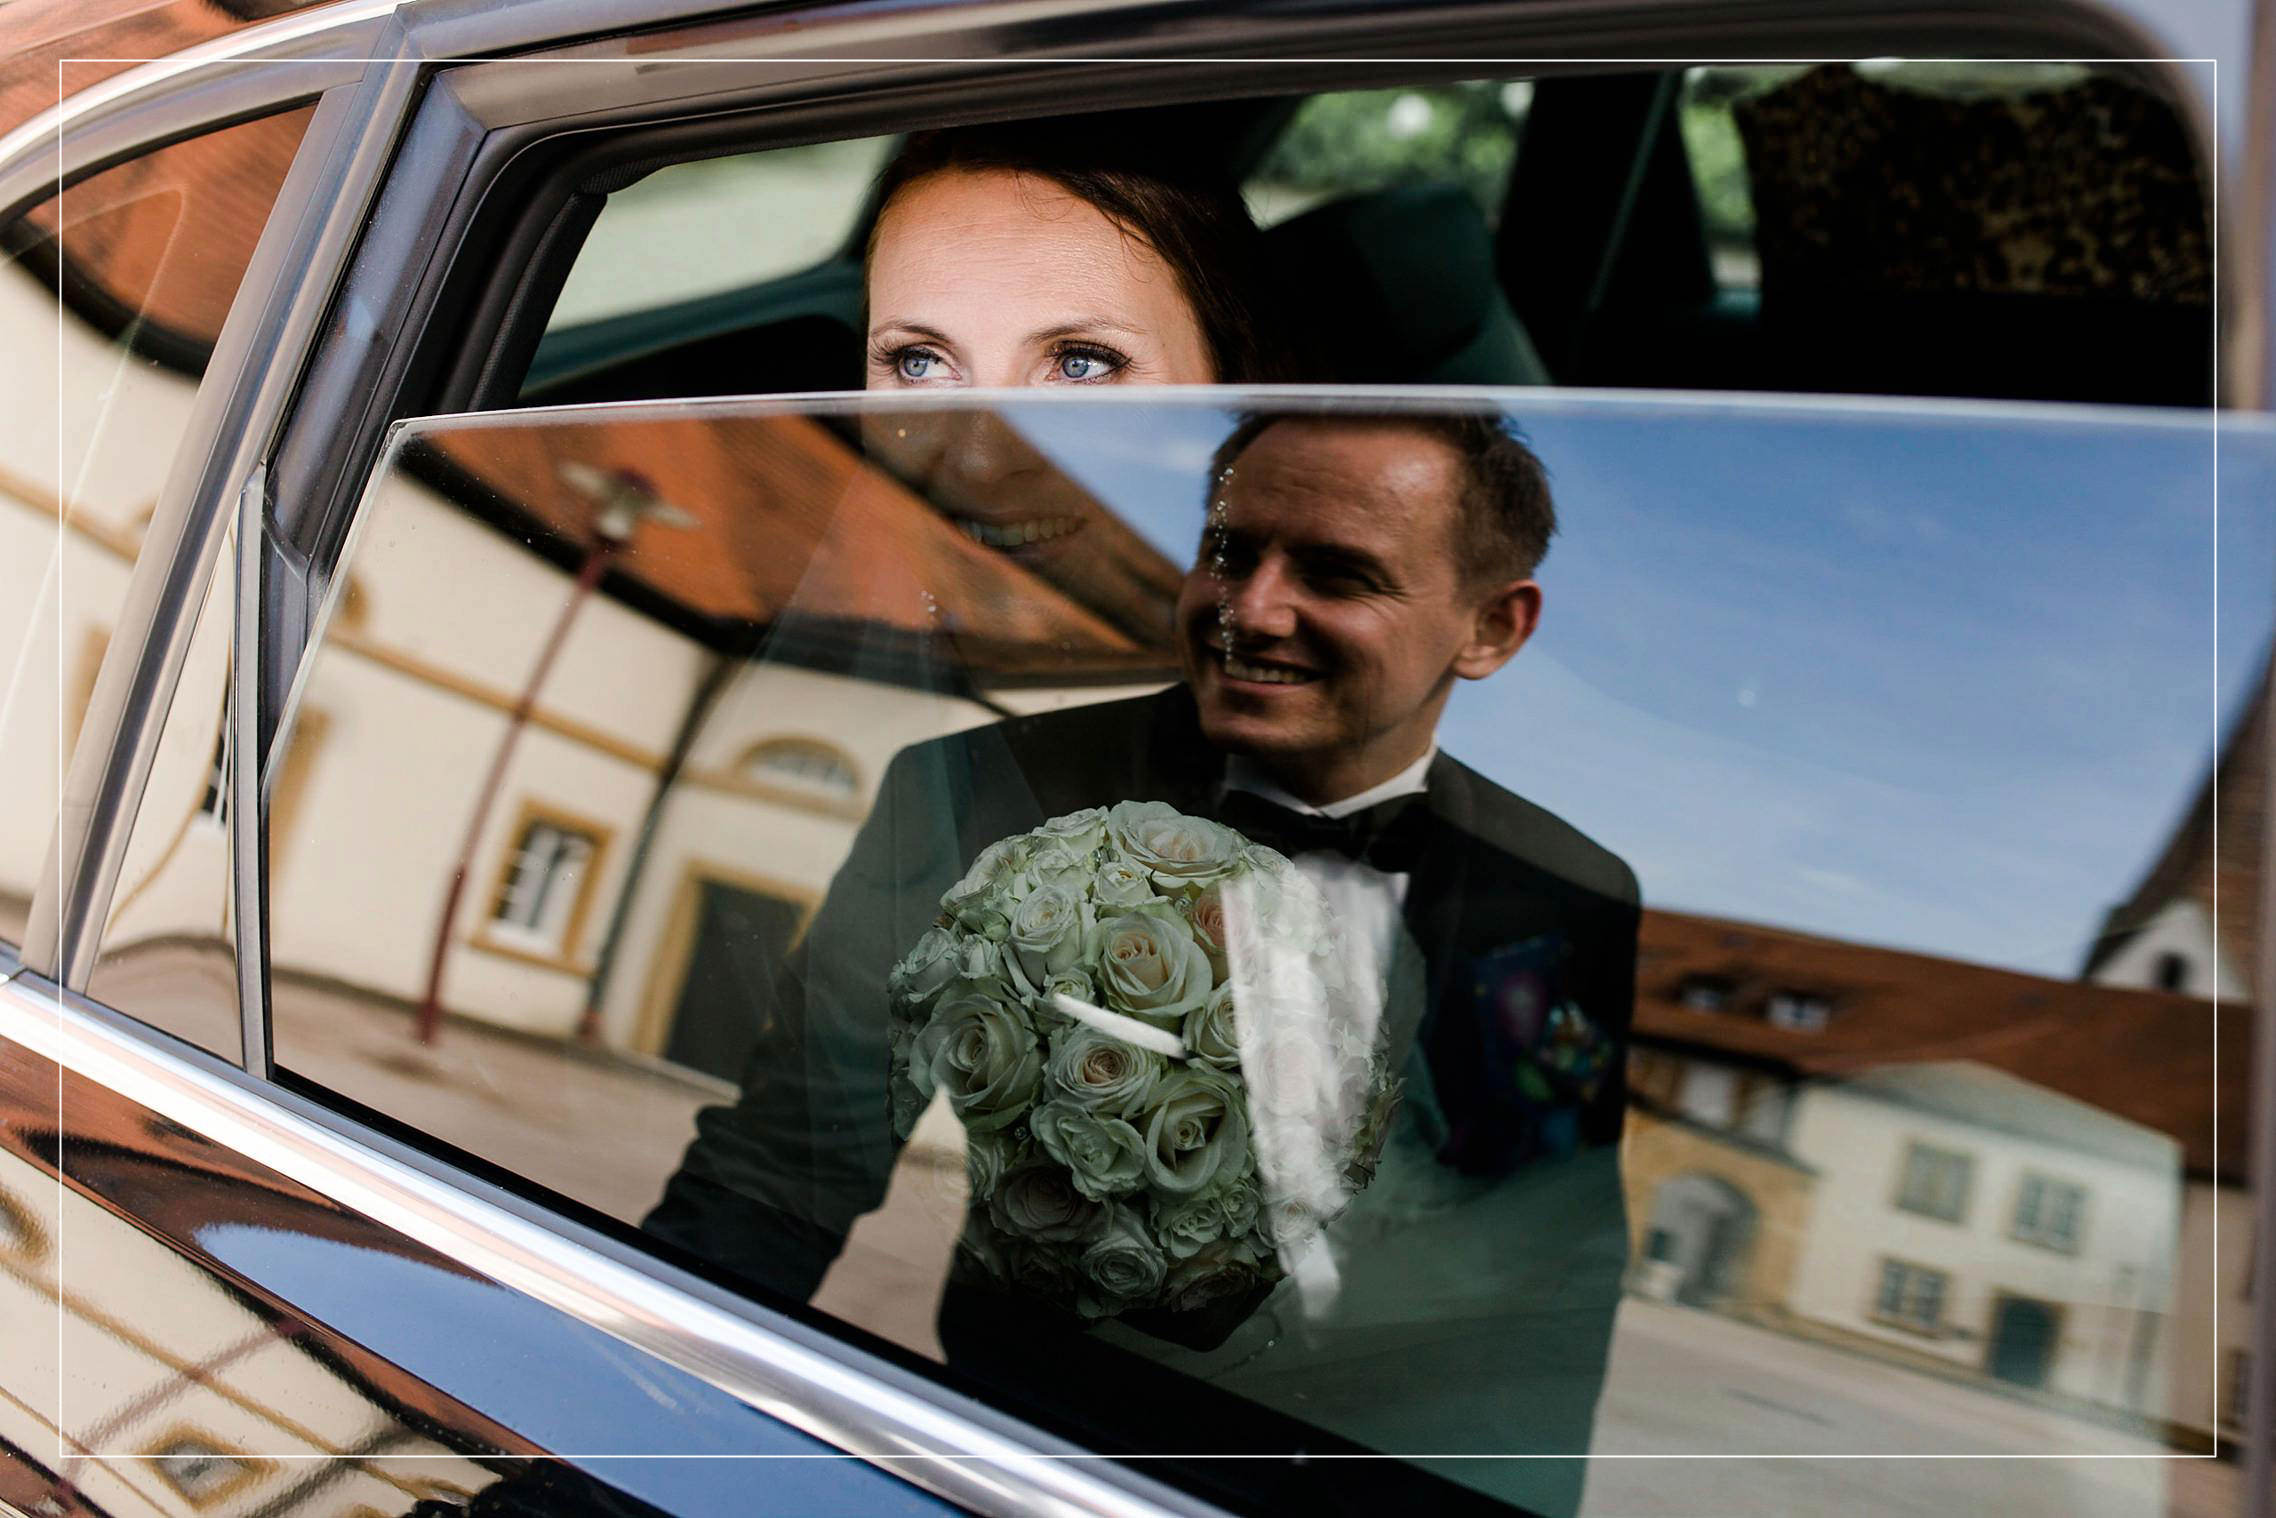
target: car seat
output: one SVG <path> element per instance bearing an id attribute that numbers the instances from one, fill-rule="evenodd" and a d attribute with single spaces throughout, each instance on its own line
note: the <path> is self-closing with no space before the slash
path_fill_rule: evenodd
<path id="1" fill-rule="evenodd" d="M 1541 385 L 1551 379 L 1525 329 L 1496 281 L 1491 233 L 1474 199 L 1450 184 L 1424 184 L 1355 195 L 1308 211 L 1265 232 L 1266 264 L 1284 283 L 1286 314 L 1299 340 L 1299 379 L 1314 383 Z"/>

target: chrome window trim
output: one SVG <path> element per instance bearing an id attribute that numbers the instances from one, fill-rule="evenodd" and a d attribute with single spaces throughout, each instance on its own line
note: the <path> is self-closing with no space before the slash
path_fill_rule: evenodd
<path id="1" fill-rule="evenodd" d="M 694 1278 L 665 1279 L 665 1268 L 610 1240 L 573 1237 L 572 1225 L 489 1198 L 413 1151 L 390 1152 L 355 1135 L 349 1122 L 266 1089 L 216 1061 L 201 1063 L 165 1050 L 140 1029 L 31 974 L 0 979 L 0 1035 L 515 1291 L 544 1303 L 719 1388 L 765 1414 L 975 1511 L 1025 1517 L 1086 1514 L 1126 1518 L 1219 1514 L 1222 1510 L 1073 1445 L 1038 1433 L 816 1332 L 780 1319 Z"/>
<path id="2" fill-rule="evenodd" d="M 389 17 L 407 0 L 342 0 L 337 4 L 256 24 L 106 77 L 0 135 L 0 222 L 8 219 L 70 180 L 179 137 L 306 99 L 363 75 L 365 54 Z M 289 68 L 216 69 L 221 64 L 256 65 L 269 62 L 291 64 Z"/>

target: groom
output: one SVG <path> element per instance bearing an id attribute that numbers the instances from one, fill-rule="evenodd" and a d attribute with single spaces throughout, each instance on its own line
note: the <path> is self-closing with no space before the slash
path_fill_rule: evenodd
<path id="1" fill-rule="evenodd" d="M 885 972 L 936 916 L 940 896 L 984 845 L 1077 809 L 1139 798 L 1217 817 L 1287 854 L 1322 887 L 1377 965 L 1419 962 L 1423 993 L 1393 1031 L 1408 1087 L 1394 1155 L 1353 1212 L 1337 1315 L 1309 1336 L 1314 1352 L 1279 1351 L 1225 1373 L 1222 1384 L 1288 1411 L 1272 1375 L 1300 1375 L 1306 1417 L 1375 1449 L 1585 1455 L 1626 1248 L 1616 1162 L 1639 905 L 1633 873 L 1573 828 L 1436 750 L 1435 731 L 1454 683 L 1496 674 L 1538 625 L 1543 593 L 1532 578 L 1555 524 L 1542 466 L 1494 414 L 1252 417 L 1218 450 L 1208 525 L 1176 610 L 1184 683 L 1157 695 L 1024 718 L 922 744 L 900 754 L 783 987 L 737 1105 L 703 1113 L 697 1137 L 646 1228 L 706 1260 L 804 1301 L 860 1215 L 880 1199 L 895 1149 L 885 1118 Z M 1579 1461 L 1509 1461 L 1456 1479 L 1516 1480 L 1528 1505 L 1567 1509 L 1578 1499 Z"/>

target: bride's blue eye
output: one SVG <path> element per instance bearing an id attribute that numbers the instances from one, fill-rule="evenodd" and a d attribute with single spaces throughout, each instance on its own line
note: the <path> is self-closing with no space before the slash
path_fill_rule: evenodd
<path id="1" fill-rule="evenodd" d="M 1127 361 L 1102 349 L 1084 347 L 1061 350 L 1053 359 L 1054 379 L 1075 383 L 1096 383 L 1110 378 L 1126 366 Z"/>
<path id="2" fill-rule="evenodd" d="M 912 381 L 921 381 L 929 377 L 932 367 L 941 362 L 937 355 L 920 348 L 908 348 L 895 355 L 894 365 L 897 377 Z"/>

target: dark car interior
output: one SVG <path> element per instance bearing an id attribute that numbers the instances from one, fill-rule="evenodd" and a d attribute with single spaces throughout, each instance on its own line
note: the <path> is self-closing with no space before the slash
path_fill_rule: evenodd
<path id="1" fill-rule="evenodd" d="M 1333 355 L 1306 378 L 1323 383 L 1593 387 L 1883 394 L 2181 406 L 2211 403 L 2214 347 L 2210 239 L 2200 173 L 2172 108 L 2142 85 L 2108 72 L 2031 95 L 1923 96 L 1834 63 L 1810 69 L 1735 107 L 1752 199 L 1760 279 L 1746 287 L 1719 283 L 1679 117 L 1681 71 L 1537 80 L 1493 226 L 1474 197 L 1453 184 L 1409 183 L 1344 195 L 1267 228 L 1267 253 L 1299 310 L 1335 313 Z M 526 368 L 523 405 L 859 388 L 863 250 L 876 209 L 872 202 L 830 258 L 780 278 L 549 331 Z M 1303 103 L 1285 97 L 1130 111 L 1129 129 L 1172 136 L 1245 178 Z"/>

